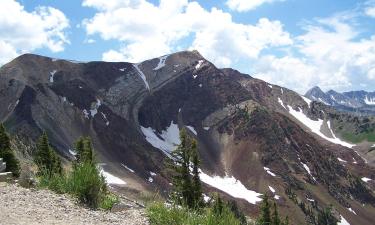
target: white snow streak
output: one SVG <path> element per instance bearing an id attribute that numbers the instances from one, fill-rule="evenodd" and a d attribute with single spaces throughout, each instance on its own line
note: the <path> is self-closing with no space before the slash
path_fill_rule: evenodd
<path id="1" fill-rule="evenodd" d="M 163 56 L 159 58 L 159 62 L 158 65 L 152 70 L 158 70 L 164 67 L 165 65 L 166 59 L 167 59 L 169 55 L 164 55 L 166 56 Z"/>
<path id="2" fill-rule="evenodd" d="M 153 182 L 153 178 L 151 177 L 149 177 L 148 180 L 151 184 Z"/>
<path id="3" fill-rule="evenodd" d="M 283 102 L 280 98 L 281 97 L 278 97 L 278 101 L 281 106 L 286 109 L 286 108 Z"/>
<path id="4" fill-rule="evenodd" d="M 273 86 L 270 84 L 267 85 L 272 89 Z"/>
<path id="5" fill-rule="evenodd" d="M 122 168 L 123 167 L 132 173 L 135 173 L 135 171 L 131 169 L 127 166 L 126 165 L 121 163 Z"/>
<path id="6" fill-rule="evenodd" d="M 222 191 L 235 198 L 240 198 L 245 200 L 252 204 L 256 204 L 258 202 L 263 200 L 259 197 L 263 194 L 261 194 L 251 190 L 249 190 L 238 180 L 233 177 L 222 177 L 216 176 L 212 177 L 200 171 L 200 179 L 205 183 Z"/>
<path id="7" fill-rule="evenodd" d="M 89 114 L 85 108 L 83 111 L 83 113 L 85 117 L 85 118 L 89 119 Z"/>
<path id="8" fill-rule="evenodd" d="M 264 167 L 264 170 L 270 175 L 274 177 L 277 175 L 273 173 L 273 171 L 272 173 L 268 167 Z"/>
<path id="9" fill-rule="evenodd" d="M 197 131 L 193 128 L 195 127 L 189 126 L 185 126 L 193 133 L 195 134 L 193 135 L 197 135 Z"/>
<path id="10" fill-rule="evenodd" d="M 69 153 L 73 156 L 76 156 L 78 154 L 76 152 L 71 149 L 69 149 Z"/>
<path id="11" fill-rule="evenodd" d="M 156 176 L 157 174 L 153 172 L 149 171 L 151 172 L 149 172 L 151 176 Z"/>
<path id="12" fill-rule="evenodd" d="M 337 225 L 350 225 L 348 221 L 346 221 L 344 217 L 341 215 L 340 214 L 340 219 L 341 217 L 340 222 L 337 223 Z"/>
<path id="13" fill-rule="evenodd" d="M 133 64 L 133 66 L 137 71 L 140 77 L 143 81 L 145 85 L 145 86 L 149 91 L 150 89 L 148 82 L 147 82 L 145 74 L 141 71 L 138 65 L 140 64 Z"/>
<path id="14" fill-rule="evenodd" d="M 355 211 L 351 208 L 348 208 L 349 211 L 356 215 L 357 215 Z"/>
<path id="15" fill-rule="evenodd" d="M 345 163 L 346 163 L 348 162 L 340 158 L 336 158 L 338 159 L 338 161 Z"/>
<path id="16" fill-rule="evenodd" d="M 367 94 L 364 100 L 367 105 L 375 105 L 375 99 L 373 98 L 368 98 Z"/>
<path id="17" fill-rule="evenodd" d="M 53 83 L 54 81 L 54 76 L 57 71 L 58 70 L 52 70 L 54 71 L 50 72 L 50 78 L 49 79 L 50 83 Z"/>
<path id="18" fill-rule="evenodd" d="M 211 127 L 203 127 L 204 130 L 208 131 L 210 128 Z"/>
<path id="19" fill-rule="evenodd" d="M 155 130 L 154 130 L 150 127 L 146 128 L 141 126 L 141 130 L 145 136 L 147 141 L 154 147 L 159 149 L 164 152 L 167 156 L 170 156 L 170 154 L 176 147 L 178 145 L 181 143 L 179 136 L 179 130 L 178 125 L 173 123 L 173 121 L 171 121 L 170 126 L 166 128 L 168 129 L 167 130 L 163 130 L 161 134 L 158 135 L 162 138 L 159 138 L 157 134 L 156 136 Z"/>
<path id="20" fill-rule="evenodd" d="M 101 168 L 100 170 L 100 174 L 104 176 L 105 179 L 108 184 L 112 184 L 125 185 L 126 183 L 126 182 L 119 178 L 105 171 Z"/>
<path id="21" fill-rule="evenodd" d="M 204 60 L 199 60 L 196 66 L 195 67 L 196 70 L 198 70 L 201 66 L 203 64 Z"/>
<path id="22" fill-rule="evenodd" d="M 369 181 L 373 180 L 371 179 L 366 177 L 362 177 L 361 180 L 366 183 Z"/>
<path id="23" fill-rule="evenodd" d="M 106 116 L 102 111 L 101 114 L 106 123 L 106 126 L 109 126 L 109 121 Z"/>
<path id="24" fill-rule="evenodd" d="M 274 193 L 275 193 L 275 189 L 273 187 L 269 186 L 268 186 L 271 192 Z"/>
<path id="25" fill-rule="evenodd" d="M 315 177 L 312 175 L 310 170 L 308 166 L 305 164 L 301 162 L 301 163 L 310 176 L 312 177 L 314 181 L 316 181 Z"/>
<path id="26" fill-rule="evenodd" d="M 309 107 L 310 107 L 310 105 L 312 101 L 304 96 L 301 95 L 301 98 L 306 102 Z"/>
<path id="27" fill-rule="evenodd" d="M 329 141 L 335 144 L 339 144 L 346 147 L 351 148 L 356 145 L 350 144 L 341 140 L 334 135 L 332 130 L 330 129 L 332 133 L 334 138 L 330 138 L 326 136 L 320 131 L 321 127 L 323 124 L 323 120 L 319 119 L 316 121 L 311 119 L 306 116 L 300 108 L 299 107 L 299 111 L 294 110 L 291 106 L 288 105 L 289 111 L 289 113 L 311 130 L 312 132 Z M 328 124 L 329 128 L 330 128 L 330 121 Z"/>

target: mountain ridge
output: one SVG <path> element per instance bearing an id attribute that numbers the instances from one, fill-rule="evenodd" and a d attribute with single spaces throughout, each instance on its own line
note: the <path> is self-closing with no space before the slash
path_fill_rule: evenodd
<path id="1" fill-rule="evenodd" d="M 79 136 L 90 136 L 101 164 L 104 170 L 126 181 L 126 185 L 111 185 L 120 190 L 139 194 L 143 191 L 158 192 L 165 196 L 170 187 L 168 174 L 163 163 L 167 155 L 178 143 L 178 130 L 186 129 L 189 135 L 198 140 L 199 155 L 202 160 L 202 175 L 205 179 L 205 192 L 216 191 L 230 199 L 235 199 L 248 214 L 255 215 L 259 209 L 258 205 L 239 197 L 234 197 L 233 193 L 215 184 L 214 181 L 231 182 L 232 177 L 250 191 L 270 194 L 281 206 L 281 213 L 286 215 L 292 209 L 296 212 L 292 221 L 300 223 L 305 222 L 306 213 L 301 210 L 299 204 L 311 204 L 307 198 L 315 200 L 320 208 L 334 203 L 337 213 L 353 224 L 371 224 L 370 216 L 374 214 L 375 198 L 370 190 L 374 188 L 373 152 L 368 152 L 372 142 L 349 143 L 342 134 L 343 130 L 361 134 L 365 128 L 360 126 L 367 123 L 368 129 L 375 126 L 375 119 L 354 117 L 317 102 L 312 102 L 289 89 L 268 83 L 231 69 L 219 69 L 196 52 L 183 51 L 138 63 L 116 62 L 90 62 L 84 63 L 27 55 L 18 58 L 0 68 L 0 103 L 8 107 L 0 108 L 0 118 L 11 133 L 35 139 L 43 129 L 48 133 L 51 143 L 66 160 L 71 159 L 74 142 Z M 290 197 L 290 190 L 298 196 L 297 205 Z M 364 177 L 371 179 L 366 182 L 354 182 Z M 354 209 L 359 216 L 352 215 L 348 208 Z"/>

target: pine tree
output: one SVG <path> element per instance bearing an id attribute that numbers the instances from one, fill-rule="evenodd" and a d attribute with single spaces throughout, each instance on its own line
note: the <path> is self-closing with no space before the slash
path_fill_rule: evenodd
<path id="1" fill-rule="evenodd" d="M 320 225 L 336 225 L 338 221 L 332 214 L 331 209 L 331 207 L 328 207 L 324 209 L 320 211 L 319 211 L 317 224 Z"/>
<path id="2" fill-rule="evenodd" d="M 38 172 L 39 174 L 46 173 L 50 175 L 57 174 L 61 174 L 62 170 L 61 161 L 59 157 L 51 147 L 50 147 L 47 134 L 44 131 L 43 133 L 39 139 L 37 144 L 37 148 L 34 159 L 38 167 Z"/>
<path id="3" fill-rule="evenodd" d="M 266 193 L 263 198 L 263 199 L 261 207 L 261 213 L 259 219 L 258 217 L 257 225 L 269 225 L 273 224 L 271 222 L 270 202 L 269 204 L 268 196 Z"/>
<path id="4" fill-rule="evenodd" d="M 81 163 L 85 162 L 92 163 L 94 160 L 93 149 L 91 139 L 88 137 L 80 137 L 76 142 L 75 147 L 76 145 L 76 149 L 75 149 L 77 153 L 76 156 L 76 161 L 77 163 Z"/>
<path id="5" fill-rule="evenodd" d="M 172 180 L 174 189 L 171 195 L 172 198 L 176 204 L 182 205 L 186 206 L 191 209 L 198 209 L 203 206 L 202 189 L 201 182 L 199 176 L 199 158 L 197 150 L 197 142 L 193 139 L 188 136 L 185 129 L 180 130 L 180 137 L 181 143 L 171 154 L 172 158 L 169 162 L 169 167 L 172 171 Z"/>
<path id="6" fill-rule="evenodd" d="M 214 203 L 212 209 L 213 207 L 213 213 L 214 211 L 215 215 L 220 216 L 223 212 L 225 206 L 224 203 L 221 198 L 217 193 L 215 196 L 215 198 Z"/>
<path id="7" fill-rule="evenodd" d="M 3 161 L 6 162 L 6 171 L 8 172 L 12 172 L 12 173 L 14 177 L 18 177 L 20 174 L 20 168 L 18 159 L 15 157 L 14 153 L 11 148 L 10 141 L 9 137 L 5 130 L 5 127 L 0 122 L 0 158 L 3 158 Z"/>
<path id="8" fill-rule="evenodd" d="M 275 225 L 281 225 L 281 221 L 279 216 L 276 203 L 274 201 L 273 208 L 272 223 L 270 224 Z"/>
<path id="9" fill-rule="evenodd" d="M 193 166 L 192 170 L 193 178 L 192 177 L 193 182 L 192 184 L 193 194 L 192 192 L 195 207 L 197 208 L 201 208 L 204 204 L 202 194 L 202 188 L 201 181 L 199 175 L 199 168 L 200 162 L 197 149 L 197 141 L 193 139 L 191 147 L 192 155 L 192 162 Z"/>

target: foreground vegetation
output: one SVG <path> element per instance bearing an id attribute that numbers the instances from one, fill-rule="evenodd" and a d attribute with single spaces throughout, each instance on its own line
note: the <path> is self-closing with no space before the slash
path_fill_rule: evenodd
<path id="1" fill-rule="evenodd" d="M 96 208 L 111 209 L 114 203 L 118 202 L 118 198 L 107 190 L 107 186 L 104 178 L 100 173 L 95 161 L 91 140 L 88 138 L 80 138 L 76 144 L 76 150 L 77 152 L 76 159 L 73 163 L 73 167 L 71 171 L 64 171 L 61 166 L 61 162 L 53 149 L 49 145 L 47 135 L 44 133 L 39 140 L 35 157 L 35 161 L 38 166 L 39 182 L 39 186 L 42 188 L 47 188 L 58 193 L 67 193 L 77 198 L 82 203 L 92 208 Z"/>
<path id="2" fill-rule="evenodd" d="M 12 172 L 12 173 L 14 177 L 18 177 L 20 174 L 20 169 L 19 162 L 15 156 L 14 152 L 11 147 L 9 135 L 6 132 L 4 126 L 0 122 L 0 159 L 1 157 L 5 163 L 6 161 L 6 172 Z"/>
<path id="3" fill-rule="evenodd" d="M 172 152 L 172 159 L 168 161 L 169 174 L 172 174 L 173 189 L 167 203 L 160 202 L 154 202 L 147 206 L 147 214 L 152 225 L 163 225 L 167 224 L 180 225 L 245 225 L 249 224 L 260 225 L 289 225 L 288 218 L 282 220 L 278 213 L 277 207 L 275 203 L 271 204 L 268 199 L 267 195 L 264 195 L 261 209 L 261 213 L 256 222 L 249 223 L 244 215 L 239 209 L 234 201 L 228 202 L 223 201 L 218 194 L 209 202 L 204 202 L 202 192 L 202 185 L 199 176 L 199 166 L 200 162 L 197 150 L 197 142 L 186 134 L 186 130 L 181 130 L 180 135 L 181 144 Z"/>

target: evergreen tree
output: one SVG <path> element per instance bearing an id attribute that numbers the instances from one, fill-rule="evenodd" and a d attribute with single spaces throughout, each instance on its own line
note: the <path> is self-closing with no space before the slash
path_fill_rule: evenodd
<path id="1" fill-rule="evenodd" d="M 231 200 L 233 201 L 229 201 L 227 204 L 229 208 L 235 216 L 240 222 L 241 225 L 247 225 L 247 222 L 246 217 L 243 212 L 239 209 L 235 200 Z"/>
<path id="2" fill-rule="evenodd" d="M 276 203 L 274 201 L 273 208 L 272 223 L 272 225 L 281 225 L 281 221 L 279 216 Z"/>
<path id="3" fill-rule="evenodd" d="M 192 162 L 193 166 L 192 170 L 193 178 L 192 177 L 193 182 L 192 185 L 193 185 L 192 189 L 193 193 L 192 193 L 195 206 L 198 208 L 201 208 L 204 204 L 203 198 L 202 195 L 202 188 L 201 181 L 199 175 L 199 168 L 200 162 L 197 149 L 197 141 L 193 139 L 191 147 L 192 155 Z"/>
<path id="4" fill-rule="evenodd" d="M 217 193 L 215 196 L 213 207 L 213 213 L 214 211 L 215 215 L 220 216 L 223 212 L 225 206 L 224 203 L 221 198 Z"/>
<path id="5" fill-rule="evenodd" d="M 271 217 L 270 202 L 269 204 L 268 196 L 266 193 L 263 198 L 263 199 L 261 207 L 261 213 L 259 219 L 258 217 L 257 225 L 270 225 L 272 224 Z"/>
<path id="6" fill-rule="evenodd" d="M 188 136 L 185 129 L 180 130 L 180 138 L 181 142 L 179 146 L 172 152 L 172 158 L 169 162 L 169 167 L 172 171 L 172 180 L 174 189 L 172 193 L 172 198 L 177 204 L 184 205 L 191 209 L 198 209 L 203 206 L 202 189 L 201 182 L 199 176 L 199 158 L 197 150 L 197 142 L 193 139 Z"/>
<path id="7" fill-rule="evenodd" d="M 18 177 L 20 174 L 20 168 L 18 159 L 15 157 L 14 153 L 11 148 L 10 141 L 9 137 L 5 130 L 5 127 L 0 122 L 0 158 L 3 158 L 3 161 L 6 162 L 6 171 L 8 172 L 12 172 L 12 173 L 14 177 Z"/>
<path id="8" fill-rule="evenodd" d="M 39 139 L 37 145 L 37 149 L 35 155 L 35 161 L 38 167 L 39 173 L 47 173 L 50 175 L 57 174 L 61 174 L 62 170 L 61 161 L 59 157 L 51 147 L 50 147 L 47 134 L 44 131 L 43 133 Z"/>
<path id="9" fill-rule="evenodd" d="M 331 207 L 328 207 L 324 209 L 320 211 L 319 211 L 317 224 L 320 225 L 336 225 L 338 221 L 332 214 L 331 209 Z"/>
<path id="10" fill-rule="evenodd" d="M 92 163 L 94 160 L 93 149 L 91 139 L 88 137 L 80 137 L 76 142 L 75 146 L 76 148 L 76 161 L 77 163 L 81 163 L 85 162 Z"/>

